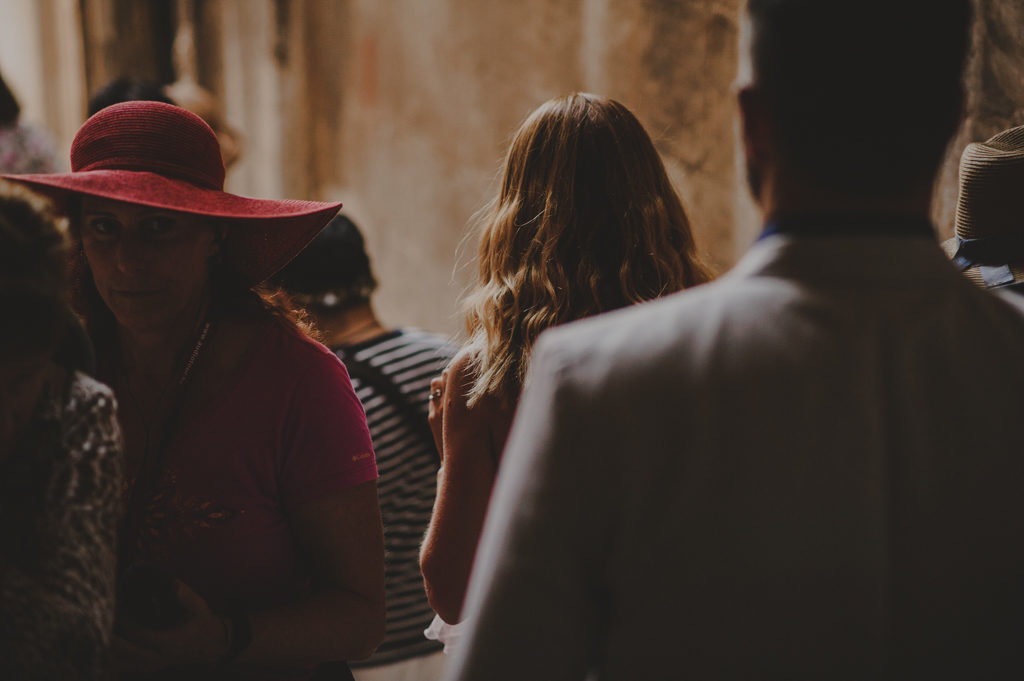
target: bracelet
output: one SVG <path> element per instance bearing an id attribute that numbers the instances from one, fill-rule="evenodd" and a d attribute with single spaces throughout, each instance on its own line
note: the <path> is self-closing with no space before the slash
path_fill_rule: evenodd
<path id="1" fill-rule="evenodd" d="M 235 660 L 252 642 L 252 631 L 251 622 L 247 611 L 241 603 L 235 602 L 228 607 L 227 617 L 231 624 L 230 638 L 226 652 L 218 662 L 218 666 L 223 666 Z"/>

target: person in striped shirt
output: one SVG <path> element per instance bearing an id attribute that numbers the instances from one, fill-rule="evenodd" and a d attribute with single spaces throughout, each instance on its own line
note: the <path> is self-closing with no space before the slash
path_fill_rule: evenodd
<path id="1" fill-rule="evenodd" d="M 442 336 L 412 328 L 389 329 L 378 320 L 370 299 L 377 285 L 360 231 L 351 220 L 341 214 L 272 281 L 310 314 L 325 344 L 342 359 L 365 410 L 380 474 L 378 489 L 385 534 L 386 558 L 387 635 L 375 654 L 366 661 L 351 664 L 356 681 L 403 680 L 429 681 L 441 678 L 444 662 L 440 644 L 422 636 L 434 616 L 427 599 L 418 562 L 419 545 L 430 519 L 435 495 L 439 459 L 427 420 L 428 392 L 431 379 L 442 372 L 457 349 Z"/>

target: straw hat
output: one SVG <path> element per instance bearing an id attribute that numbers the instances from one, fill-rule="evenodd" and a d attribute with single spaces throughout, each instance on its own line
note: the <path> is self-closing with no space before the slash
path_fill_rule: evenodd
<path id="1" fill-rule="evenodd" d="M 165 209 L 224 219 L 230 225 L 224 243 L 224 259 L 228 267 L 250 285 L 262 282 L 282 267 L 304 248 L 338 211 L 342 204 L 291 200 L 261 200 L 223 192 L 225 172 L 216 135 L 200 117 L 184 109 L 161 102 L 131 101 L 109 106 L 88 119 L 77 132 L 71 148 L 71 173 L 3 176 L 13 181 L 21 182 L 54 199 L 62 209 L 70 195 L 83 194 Z"/>
<path id="2" fill-rule="evenodd" d="M 967 146 L 961 158 L 959 173 L 960 183 L 955 222 L 955 237 L 942 244 L 956 265 L 975 283 L 990 288 L 1024 284 L 1024 125 L 998 133 L 984 143 L 973 143 Z"/>

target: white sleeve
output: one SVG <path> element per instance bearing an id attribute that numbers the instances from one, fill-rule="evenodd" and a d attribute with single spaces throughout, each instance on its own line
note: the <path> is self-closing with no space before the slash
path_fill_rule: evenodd
<path id="1" fill-rule="evenodd" d="M 578 394 L 584 386 L 574 386 L 553 344 L 548 345 L 543 337 L 535 350 L 530 372 L 501 465 L 473 571 L 463 616 L 470 629 L 451 662 L 448 678 L 463 681 L 583 679 L 598 660 L 603 618 L 606 554 L 611 531 L 608 495 L 600 492 L 609 475 L 610 462 L 592 460 L 600 413 L 588 413 L 586 402 Z"/>

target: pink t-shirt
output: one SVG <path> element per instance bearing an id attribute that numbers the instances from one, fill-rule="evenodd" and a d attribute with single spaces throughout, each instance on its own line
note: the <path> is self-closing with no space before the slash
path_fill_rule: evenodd
<path id="1" fill-rule="evenodd" d="M 216 611 L 230 598 L 239 599 L 254 611 L 298 600 L 309 593 L 309 572 L 296 552 L 288 524 L 289 513 L 321 497 L 377 478 L 376 464 L 362 406 L 353 391 L 346 369 L 332 352 L 298 332 L 272 320 L 261 328 L 237 374 L 219 399 L 200 418 L 186 424 L 171 445 L 157 491 L 142 528 L 138 560 L 164 567 L 203 596 Z"/>

